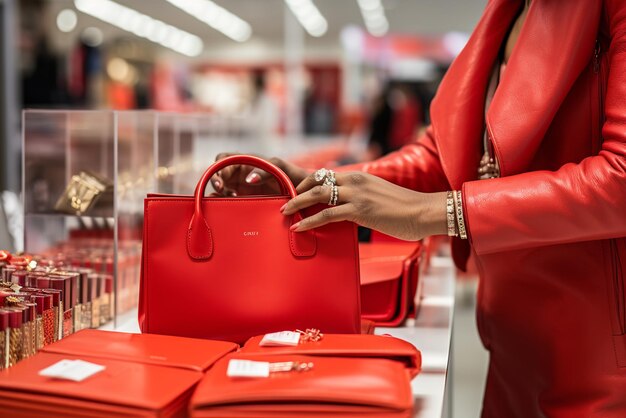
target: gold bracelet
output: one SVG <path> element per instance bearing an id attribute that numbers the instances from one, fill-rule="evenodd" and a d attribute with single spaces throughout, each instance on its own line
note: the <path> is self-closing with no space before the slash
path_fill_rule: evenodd
<path id="1" fill-rule="evenodd" d="M 456 221 L 459 232 L 461 239 L 467 239 L 467 235 L 462 204 L 462 191 L 454 191 L 453 193 L 454 195 L 456 212 Z"/>
<path id="2" fill-rule="evenodd" d="M 447 230 L 448 236 L 453 237 L 458 236 L 456 225 L 455 216 L 455 202 L 454 195 L 452 191 L 447 191 L 447 205 L 446 209 L 447 217 Z"/>

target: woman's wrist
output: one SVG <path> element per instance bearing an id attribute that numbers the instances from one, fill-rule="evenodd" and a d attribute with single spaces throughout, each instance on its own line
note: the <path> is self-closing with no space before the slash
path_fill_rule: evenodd
<path id="1" fill-rule="evenodd" d="M 437 193 L 421 194 L 424 198 L 421 204 L 417 205 L 419 212 L 416 217 L 420 230 L 420 235 L 424 237 L 434 235 L 447 235 L 448 228 L 447 217 L 447 192 L 439 192 Z"/>

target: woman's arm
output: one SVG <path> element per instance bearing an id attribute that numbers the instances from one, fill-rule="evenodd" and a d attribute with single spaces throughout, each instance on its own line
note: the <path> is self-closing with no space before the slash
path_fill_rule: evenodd
<path id="1" fill-rule="evenodd" d="M 470 239 L 476 252 L 482 254 L 546 245 L 626 236 L 626 2 L 617 0 L 607 0 L 606 5 L 610 23 L 611 44 L 608 52 L 610 69 L 605 107 L 606 120 L 602 130 L 604 140 L 601 152 L 596 156 L 589 157 L 577 164 L 567 164 L 555 172 L 544 171 L 527 173 L 498 179 L 468 182 L 464 184 L 463 191 L 465 217 Z"/>

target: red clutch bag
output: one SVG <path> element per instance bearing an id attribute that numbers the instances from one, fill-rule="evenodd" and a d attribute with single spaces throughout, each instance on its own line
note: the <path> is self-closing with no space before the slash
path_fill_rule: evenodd
<path id="1" fill-rule="evenodd" d="M 180 368 L 203 372 L 213 365 L 218 359 L 238 349 L 238 345 L 228 342 L 146 334 L 133 334 L 95 330 L 82 330 L 53 344 L 43 347 L 42 351 L 52 353 L 103 358 Z"/>
<path id="2" fill-rule="evenodd" d="M 373 243 L 359 243 L 360 262 L 361 300 L 361 312 L 362 318 L 373 321 L 378 326 L 399 326 L 405 321 L 407 317 L 415 313 L 415 303 L 419 274 L 419 261 L 422 250 L 421 244 L 414 242 L 371 242 Z"/>
<path id="3" fill-rule="evenodd" d="M 143 332 L 230 341 L 242 343 L 252 336 L 285 329 L 295 329 L 308 326 L 334 333 L 360 333 L 360 323 L 358 244 L 355 225 L 347 222 L 334 223 L 311 231 L 297 233 L 290 231 L 289 227 L 301 218 L 300 214 L 285 218 L 278 209 L 297 194 L 289 178 L 277 167 L 261 159 L 250 156 L 232 156 L 216 162 L 203 175 L 196 188 L 194 196 L 150 195 L 145 201 L 142 270 L 139 310 L 139 321 Z M 284 190 L 280 196 L 254 196 L 231 198 L 203 197 L 206 184 L 216 172 L 232 164 L 244 164 L 258 167 L 272 174 Z M 180 308 L 171 309 L 173 293 Z"/>
<path id="4" fill-rule="evenodd" d="M 407 369 L 411 377 L 415 377 L 421 370 L 421 353 L 411 343 L 391 336 L 373 335 L 356 335 L 324 334 L 320 341 L 302 341 L 296 346 L 259 346 L 263 336 L 257 336 L 252 338 L 241 348 L 240 353 L 251 355 L 271 356 L 276 355 L 303 355 L 320 357 L 363 358 L 378 358 L 394 360 L 404 365 Z"/>
<path id="5" fill-rule="evenodd" d="M 74 360 L 78 357 L 65 354 L 40 353 L 22 361 L 13 367 L 0 373 L 0 416 L 14 418 L 108 418 L 112 417 L 185 418 L 188 402 L 194 388 L 203 375 L 202 372 L 106 359 L 89 360 L 107 368 L 80 382 L 56 379 L 39 375 L 40 371 L 62 360 Z"/>
<path id="6" fill-rule="evenodd" d="M 316 357 L 289 355 L 268 356 L 233 354 L 219 361 L 205 376 L 191 399 L 190 414 L 193 418 L 215 418 L 219 417 L 260 418 L 293 417 L 322 418 L 332 417 L 409 418 L 412 413 L 413 398 L 407 372 L 401 363 L 384 359 Z M 308 365 L 309 369 L 305 371 L 280 371 L 263 378 L 229 377 L 227 372 L 230 359 L 263 361 L 281 365 L 298 364 Z"/>

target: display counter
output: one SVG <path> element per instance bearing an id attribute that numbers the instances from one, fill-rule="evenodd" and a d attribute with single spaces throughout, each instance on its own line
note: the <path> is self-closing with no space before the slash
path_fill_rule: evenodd
<path id="1" fill-rule="evenodd" d="M 436 256 L 431 259 L 429 270 L 422 275 L 421 283 L 422 289 L 422 299 L 416 320 L 409 320 L 404 326 L 396 328 L 376 328 L 376 334 L 389 334 L 408 341 L 415 345 L 422 353 L 422 371 L 412 382 L 412 388 L 415 400 L 414 418 L 435 418 L 446 417 L 447 404 L 450 376 L 450 358 L 453 312 L 454 308 L 454 269 L 452 261 L 449 257 L 440 257 Z M 122 315 L 118 319 L 117 327 L 113 328 L 111 324 L 102 329 L 140 333 L 137 318 L 137 311 L 132 311 Z"/>

